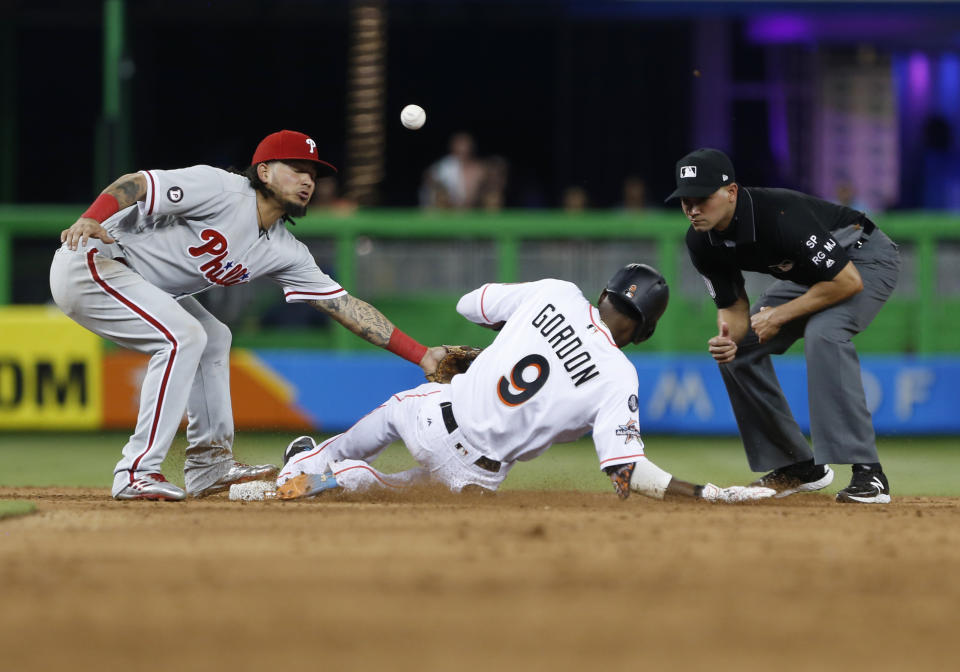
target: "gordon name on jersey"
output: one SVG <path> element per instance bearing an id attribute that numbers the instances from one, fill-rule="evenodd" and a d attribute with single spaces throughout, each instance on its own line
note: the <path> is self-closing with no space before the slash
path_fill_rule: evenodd
<path id="1" fill-rule="evenodd" d="M 505 322 L 495 341 L 485 349 L 466 373 L 454 377 L 450 387 L 453 409 L 465 437 L 476 446 L 484 446 L 487 456 L 502 461 L 530 460 L 552 444 L 574 440 L 592 429 L 601 463 L 614 464 L 624 458 L 624 437 L 615 434 L 617 427 L 637 422 L 636 408 L 637 372 L 617 346 L 596 310 L 573 283 L 553 279 L 517 284 L 488 284 L 462 297 L 456 309 L 470 321 L 491 326 Z M 628 455 L 643 454 L 639 439 Z"/>
<path id="2" fill-rule="evenodd" d="M 578 386 L 600 374 L 598 369 L 584 343 L 565 315 L 558 311 L 557 307 L 551 303 L 546 303 L 534 317 L 530 323 L 545 340 L 561 362 L 574 385 Z"/>

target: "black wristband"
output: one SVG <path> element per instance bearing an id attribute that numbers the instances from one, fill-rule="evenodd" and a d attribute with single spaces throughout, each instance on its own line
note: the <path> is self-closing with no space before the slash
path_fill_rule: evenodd
<path id="1" fill-rule="evenodd" d="M 697 498 L 702 498 L 702 494 L 704 489 L 704 485 L 694 485 L 694 497 Z"/>

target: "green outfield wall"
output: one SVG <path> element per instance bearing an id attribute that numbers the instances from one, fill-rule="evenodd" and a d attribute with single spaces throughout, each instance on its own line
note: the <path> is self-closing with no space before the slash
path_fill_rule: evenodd
<path id="1" fill-rule="evenodd" d="M 641 213 L 602 211 L 572 214 L 553 211 L 525 211 L 449 213 L 383 209 L 348 213 L 312 213 L 298 221 L 293 233 L 309 244 L 320 265 L 352 293 L 372 302 L 407 332 L 424 342 L 489 342 L 492 333 L 467 323 L 455 313 L 456 300 L 465 291 L 486 281 L 514 282 L 554 276 L 577 282 L 589 297 L 598 292 L 604 279 L 620 264 L 635 260 L 657 265 L 671 284 L 671 304 L 648 347 L 653 350 L 699 352 L 715 328 L 715 310 L 701 281 L 686 258 L 683 242 L 686 222 L 677 210 L 652 210 Z M 904 266 L 899 287 L 870 329 L 856 338 L 862 352 L 928 353 L 960 352 L 960 213 L 900 212 L 874 216 L 874 221 L 902 247 Z M 35 289 L 30 302 L 43 302 L 42 290 L 50 257 L 59 244 L 59 232 L 73 222 L 83 206 L 0 206 L 0 305 L 12 302 L 26 285 Z M 252 347 L 309 347 L 356 350 L 373 348 L 345 330 L 331 325 L 279 324 L 259 319 L 283 301 L 279 292 L 268 284 L 209 291 L 203 297 L 229 314 L 237 345 Z"/>

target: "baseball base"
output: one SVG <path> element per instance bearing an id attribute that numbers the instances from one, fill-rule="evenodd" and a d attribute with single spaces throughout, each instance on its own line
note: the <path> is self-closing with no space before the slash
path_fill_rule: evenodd
<path id="1" fill-rule="evenodd" d="M 244 483 L 230 485 L 229 495 L 229 499 L 233 501 L 261 501 L 267 499 L 273 499 L 276 495 L 276 483 L 273 481 L 252 481 Z"/>

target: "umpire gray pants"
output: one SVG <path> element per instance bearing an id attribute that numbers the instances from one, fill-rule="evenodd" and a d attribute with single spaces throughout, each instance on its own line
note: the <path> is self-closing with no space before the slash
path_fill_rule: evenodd
<path id="1" fill-rule="evenodd" d="M 738 347 L 736 358 L 732 362 L 719 365 L 737 422 L 751 469 L 758 472 L 768 471 L 814 457 L 817 464 L 855 464 L 879 462 L 871 416 L 867 408 L 857 352 L 851 339 L 871 323 L 895 288 L 900 271 L 900 256 L 896 245 L 877 228 L 859 248 L 855 245 L 845 250 L 862 277 L 863 290 L 845 301 L 785 325 L 773 340 L 760 344 L 752 328 Z M 784 353 L 798 338 L 803 338 L 807 369 L 812 451 L 792 414 L 777 380 L 770 355 Z M 809 287 L 788 281 L 777 281 L 768 288 L 751 308 L 751 316 L 765 306 L 779 306 L 806 292 Z"/>

